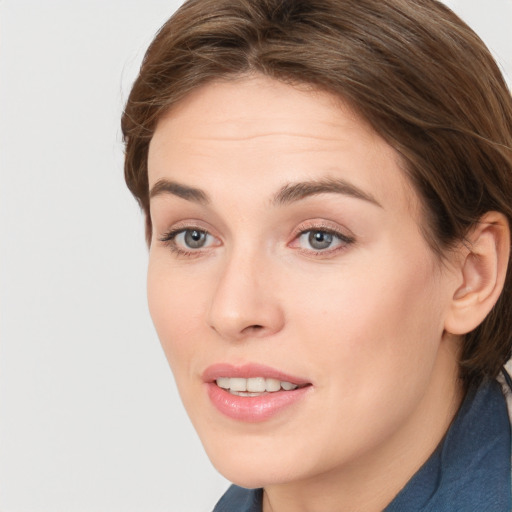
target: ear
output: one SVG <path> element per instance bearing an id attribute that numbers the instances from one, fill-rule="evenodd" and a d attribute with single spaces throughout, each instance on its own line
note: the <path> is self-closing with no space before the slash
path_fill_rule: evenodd
<path id="1" fill-rule="evenodd" d="M 476 328 L 485 318 L 498 300 L 504 285 L 510 254 L 510 232 L 507 219 L 503 214 L 496 212 L 489 212 L 480 218 L 479 222 L 468 234 L 457 255 L 458 261 L 456 270 L 459 277 L 445 322 L 445 330 L 450 333 L 458 335 L 466 334 Z"/>

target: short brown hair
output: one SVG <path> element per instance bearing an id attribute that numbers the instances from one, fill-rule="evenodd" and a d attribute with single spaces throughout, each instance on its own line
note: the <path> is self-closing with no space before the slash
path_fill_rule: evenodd
<path id="1" fill-rule="evenodd" d="M 149 144 L 160 117 L 191 91 L 213 80 L 235 78 L 255 72 L 291 84 L 307 84 L 340 97 L 373 126 L 376 131 L 401 155 L 404 169 L 422 201 L 425 216 L 424 233 L 434 251 L 441 255 L 455 243 L 463 240 L 469 229 L 488 211 L 501 211 L 512 226 L 512 99 L 502 75 L 486 47 L 479 37 L 448 8 L 436 0 L 188 0 L 161 29 L 147 51 L 139 75 L 132 88 L 121 122 L 126 146 L 125 177 L 128 186 L 146 215 L 147 237 L 151 236 L 147 166 Z M 465 336 L 460 373 L 467 384 L 494 377 L 510 356 L 512 341 L 512 279 L 509 265 L 504 289 L 495 307 L 480 326 Z"/>

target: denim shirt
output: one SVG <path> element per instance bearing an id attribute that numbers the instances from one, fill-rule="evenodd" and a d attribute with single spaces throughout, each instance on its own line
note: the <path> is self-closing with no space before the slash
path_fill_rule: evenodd
<path id="1" fill-rule="evenodd" d="M 510 512 L 512 508 L 511 477 L 511 433 L 506 401 L 499 384 L 494 381 L 469 390 L 452 424 L 443 440 L 427 461 L 409 481 L 383 512 Z M 262 489 L 246 489 L 232 485 L 217 504 L 213 512 L 262 512 L 263 493 Z"/>

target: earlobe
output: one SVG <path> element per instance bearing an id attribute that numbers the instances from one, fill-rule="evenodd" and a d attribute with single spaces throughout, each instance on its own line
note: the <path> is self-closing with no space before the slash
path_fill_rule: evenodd
<path id="1" fill-rule="evenodd" d="M 460 278 L 458 285 L 454 292 L 450 307 L 445 323 L 445 330 L 451 334 L 462 335 L 474 330 L 485 318 L 496 303 L 503 288 L 509 261 L 510 247 L 510 232 L 507 219 L 503 214 L 496 212 L 488 212 L 482 217 L 477 225 L 471 230 L 466 239 L 466 243 L 461 247 L 459 272 Z"/>

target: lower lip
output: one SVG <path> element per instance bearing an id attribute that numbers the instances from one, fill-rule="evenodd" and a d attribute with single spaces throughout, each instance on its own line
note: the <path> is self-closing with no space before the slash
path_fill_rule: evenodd
<path id="1" fill-rule="evenodd" d="M 214 383 L 208 383 L 207 388 L 209 397 L 214 406 L 223 414 L 228 417 L 237 420 L 245 422 L 261 422 L 269 419 L 301 400 L 309 391 L 312 386 L 308 386 L 289 391 L 279 391 L 251 397 L 234 395 L 219 387 Z"/>

